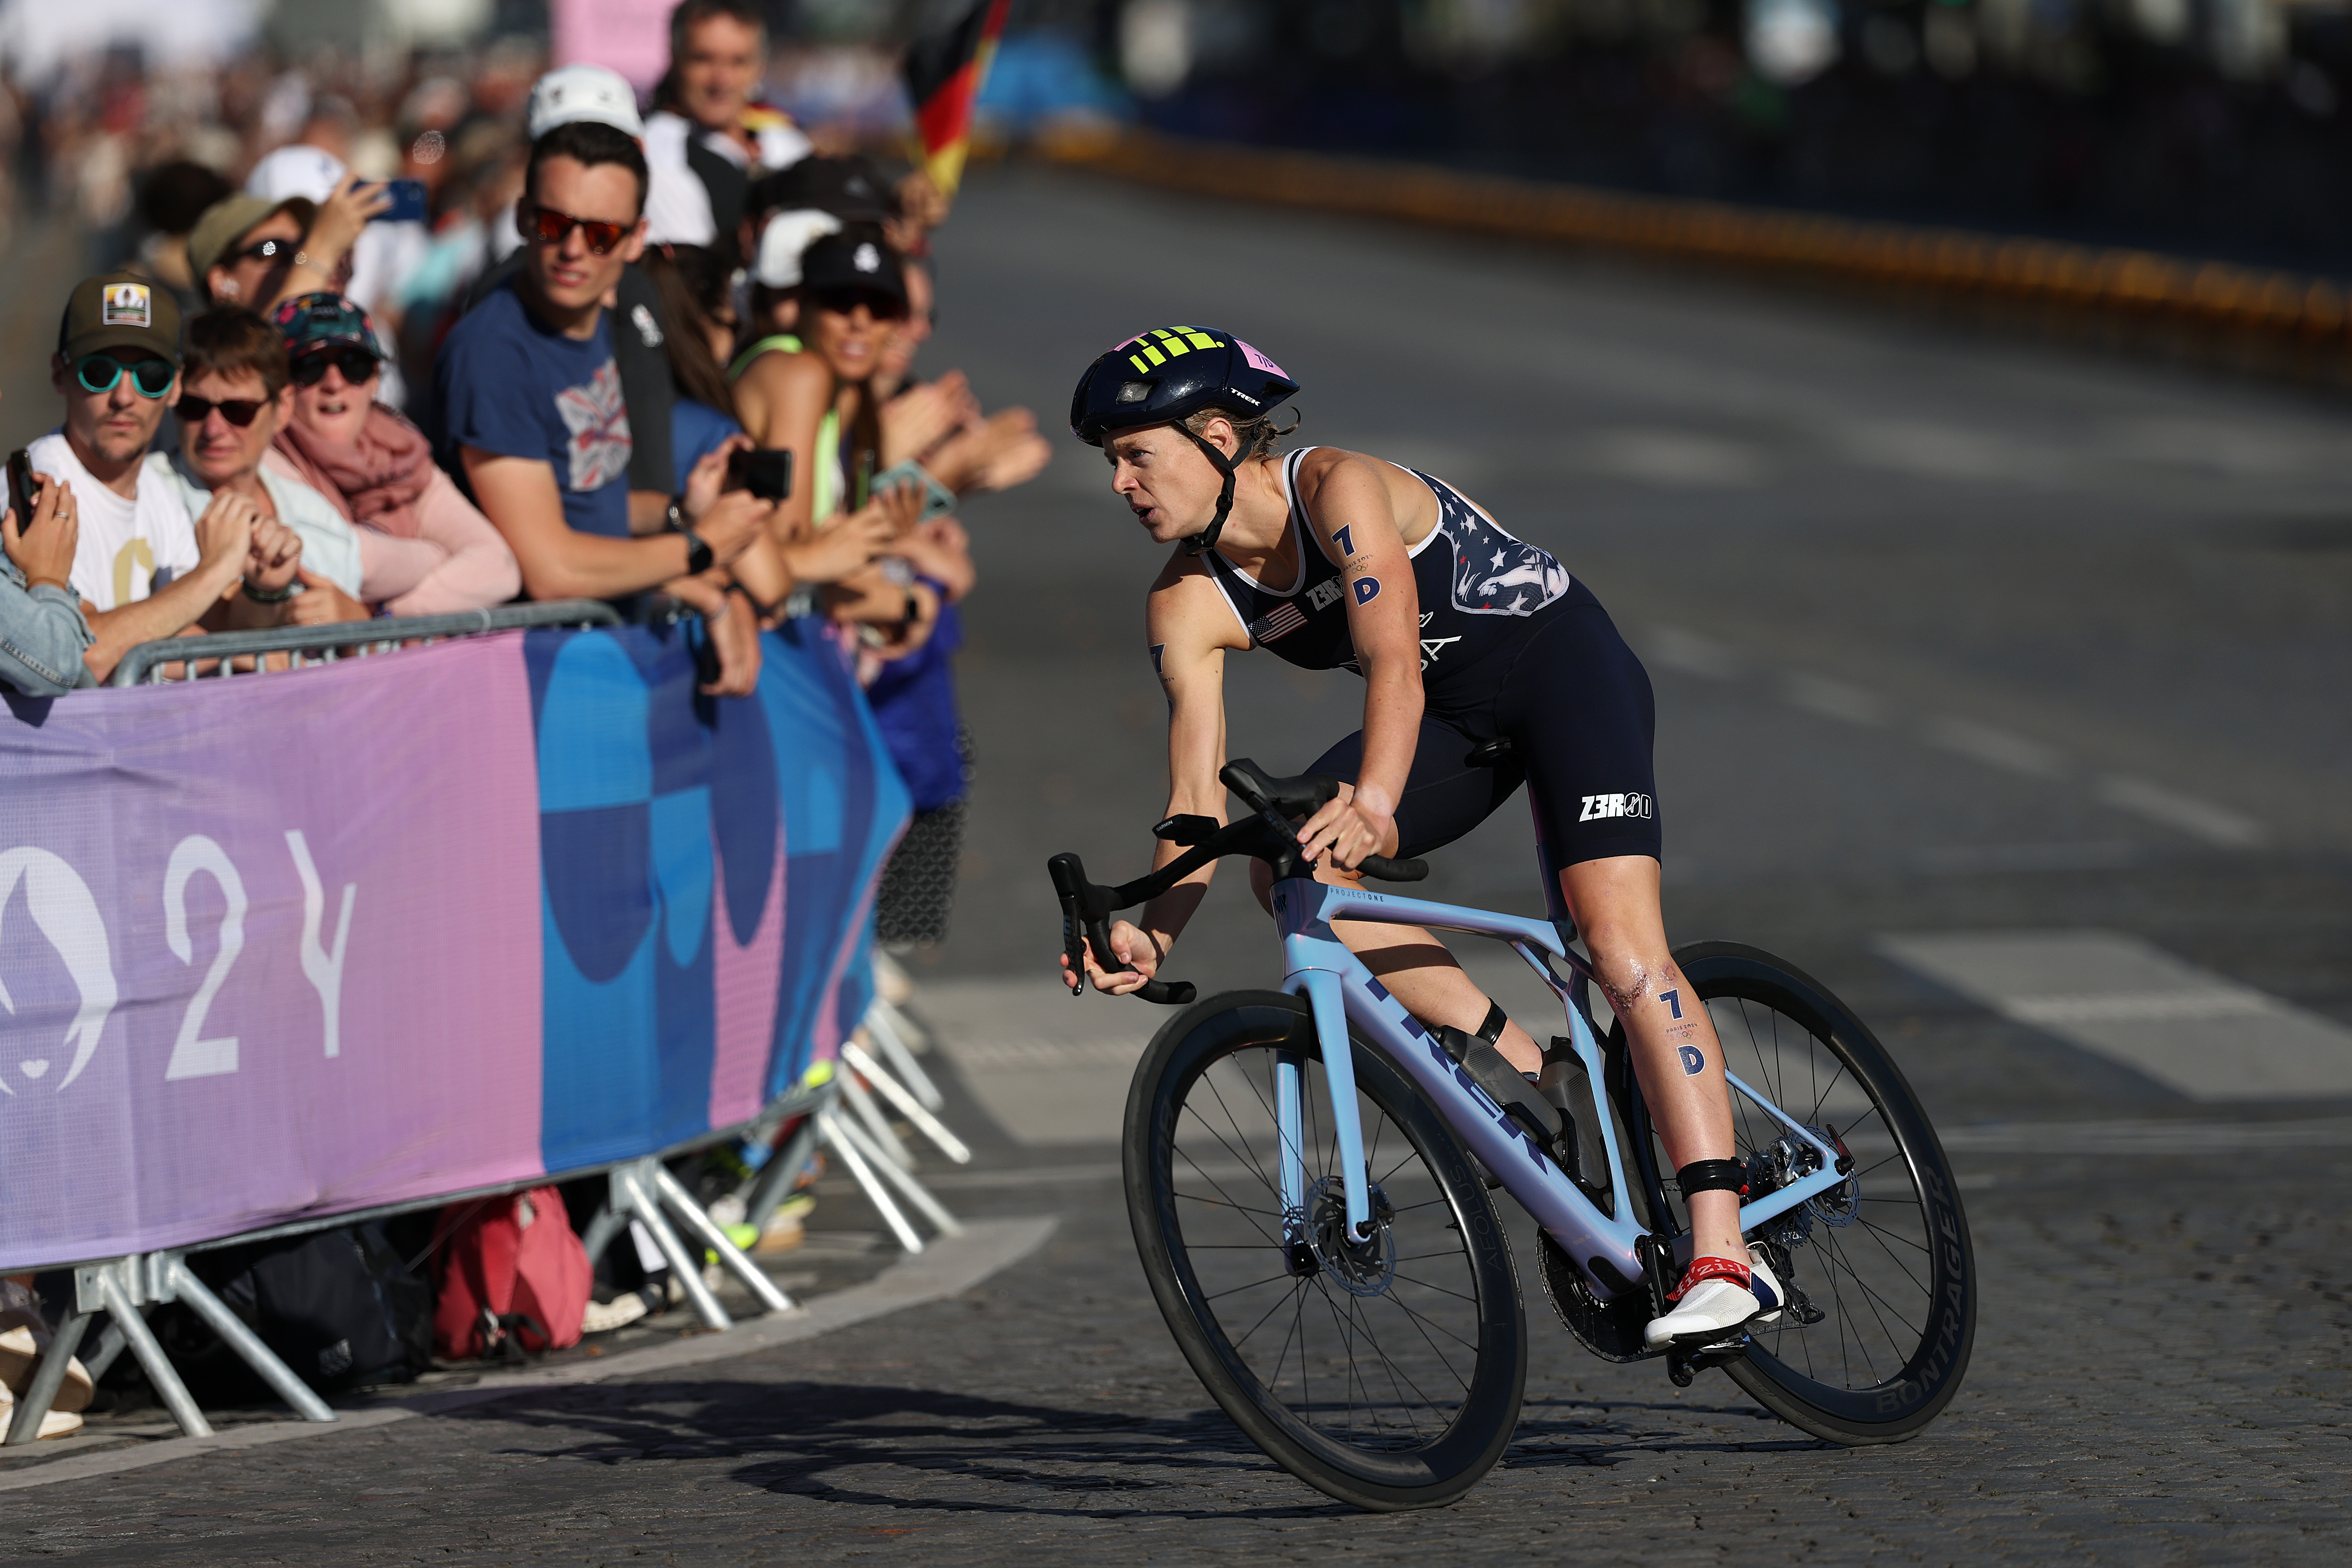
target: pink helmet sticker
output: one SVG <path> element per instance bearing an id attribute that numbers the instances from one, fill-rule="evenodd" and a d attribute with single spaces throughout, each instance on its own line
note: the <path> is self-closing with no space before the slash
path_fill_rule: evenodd
<path id="1" fill-rule="evenodd" d="M 1234 342 L 1242 350 L 1246 363 L 1255 369 L 1286 380 L 1290 378 L 1279 366 L 1247 342 L 1235 338 Z"/>

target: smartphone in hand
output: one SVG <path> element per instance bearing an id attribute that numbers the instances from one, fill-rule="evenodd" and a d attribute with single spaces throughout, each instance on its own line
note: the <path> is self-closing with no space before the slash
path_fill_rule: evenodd
<path id="1" fill-rule="evenodd" d="M 28 531 L 32 525 L 37 491 L 26 449 L 19 448 L 9 456 L 6 461 L 9 508 L 15 511 L 19 534 Z"/>
<path id="2" fill-rule="evenodd" d="M 393 196 L 392 205 L 372 217 L 370 222 L 425 222 L 428 216 L 427 197 L 424 182 L 413 179 L 396 179 L 384 182 L 383 187 Z"/>
<path id="3" fill-rule="evenodd" d="M 759 500 L 774 504 L 791 497 L 793 452 L 788 448 L 752 448 L 734 450 L 729 458 L 729 474 Z"/>

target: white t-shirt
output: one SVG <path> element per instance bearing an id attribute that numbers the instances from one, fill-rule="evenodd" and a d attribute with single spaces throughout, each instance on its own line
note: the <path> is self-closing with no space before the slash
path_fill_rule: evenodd
<path id="1" fill-rule="evenodd" d="M 808 138 L 794 126 L 784 124 L 764 127 L 756 134 L 759 149 L 756 165 L 734 139 L 704 130 L 674 111 L 664 110 L 646 117 L 643 144 L 648 165 L 648 187 L 645 210 L 648 242 L 711 246 L 716 237 L 716 224 L 707 188 L 688 163 L 687 147 L 691 139 L 745 170 L 751 177 L 795 163 L 813 150 Z"/>
<path id="2" fill-rule="evenodd" d="M 26 451 L 32 468 L 70 485 L 79 522 L 79 540 L 70 581 L 88 609 L 106 612 L 140 600 L 199 563 L 200 554 L 175 476 L 163 454 L 149 454 L 142 465 L 133 498 L 122 497 L 95 479 L 78 459 L 61 429 L 32 442 Z"/>
<path id="3" fill-rule="evenodd" d="M 259 475 L 279 521 L 296 532 L 302 542 L 301 567 L 331 582 L 354 598 L 360 597 L 362 580 L 360 544 L 353 527 L 327 498 L 302 481 L 274 471 L 265 463 Z M 201 516 L 211 501 L 211 491 L 183 464 L 166 461 L 163 475 L 175 489 L 190 519 Z"/>

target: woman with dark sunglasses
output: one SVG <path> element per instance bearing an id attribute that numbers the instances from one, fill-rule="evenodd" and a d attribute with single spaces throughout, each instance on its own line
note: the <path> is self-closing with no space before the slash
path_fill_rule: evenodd
<path id="1" fill-rule="evenodd" d="M 264 466 L 320 491 L 358 529 L 362 601 L 395 616 L 440 614 L 501 605 L 520 592 L 520 574 L 512 552 L 483 514 L 432 460 L 429 440 L 412 423 L 375 398 L 381 383 L 382 353 L 366 314 L 341 295 L 316 292 L 285 301 L 274 314 L 275 324 L 287 343 L 292 384 L 292 418 L 278 432 Z"/>
<path id="2" fill-rule="evenodd" d="M 777 508 L 772 522 L 796 582 L 837 584 L 882 554 L 912 521 L 912 508 L 864 493 L 879 463 L 880 429 L 869 386 L 889 330 L 907 311 L 907 294 L 898 259 L 874 225 L 842 226 L 825 214 L 786 213 L 771 219 L 755 267 L 751 324 L 763 332 L 740 352 L 730 371 L 737 416 L 760 446 L 793 452 L 794 493 Z"/>

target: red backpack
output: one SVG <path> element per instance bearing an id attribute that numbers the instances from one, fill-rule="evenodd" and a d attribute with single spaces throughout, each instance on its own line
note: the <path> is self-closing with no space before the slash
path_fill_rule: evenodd
<path id="1" fill-rule="evenodd" d="M 444 1252 L 434 1319 L 434 1352 L 450 1361 L 565 1348 L 579 1342 L 593 1281 L 592 1266 L 570 1223 L 561 1194 L 551 1185 L 520 1194 L 451 1205 L 443 1211 L 439 1226 Z"/>

